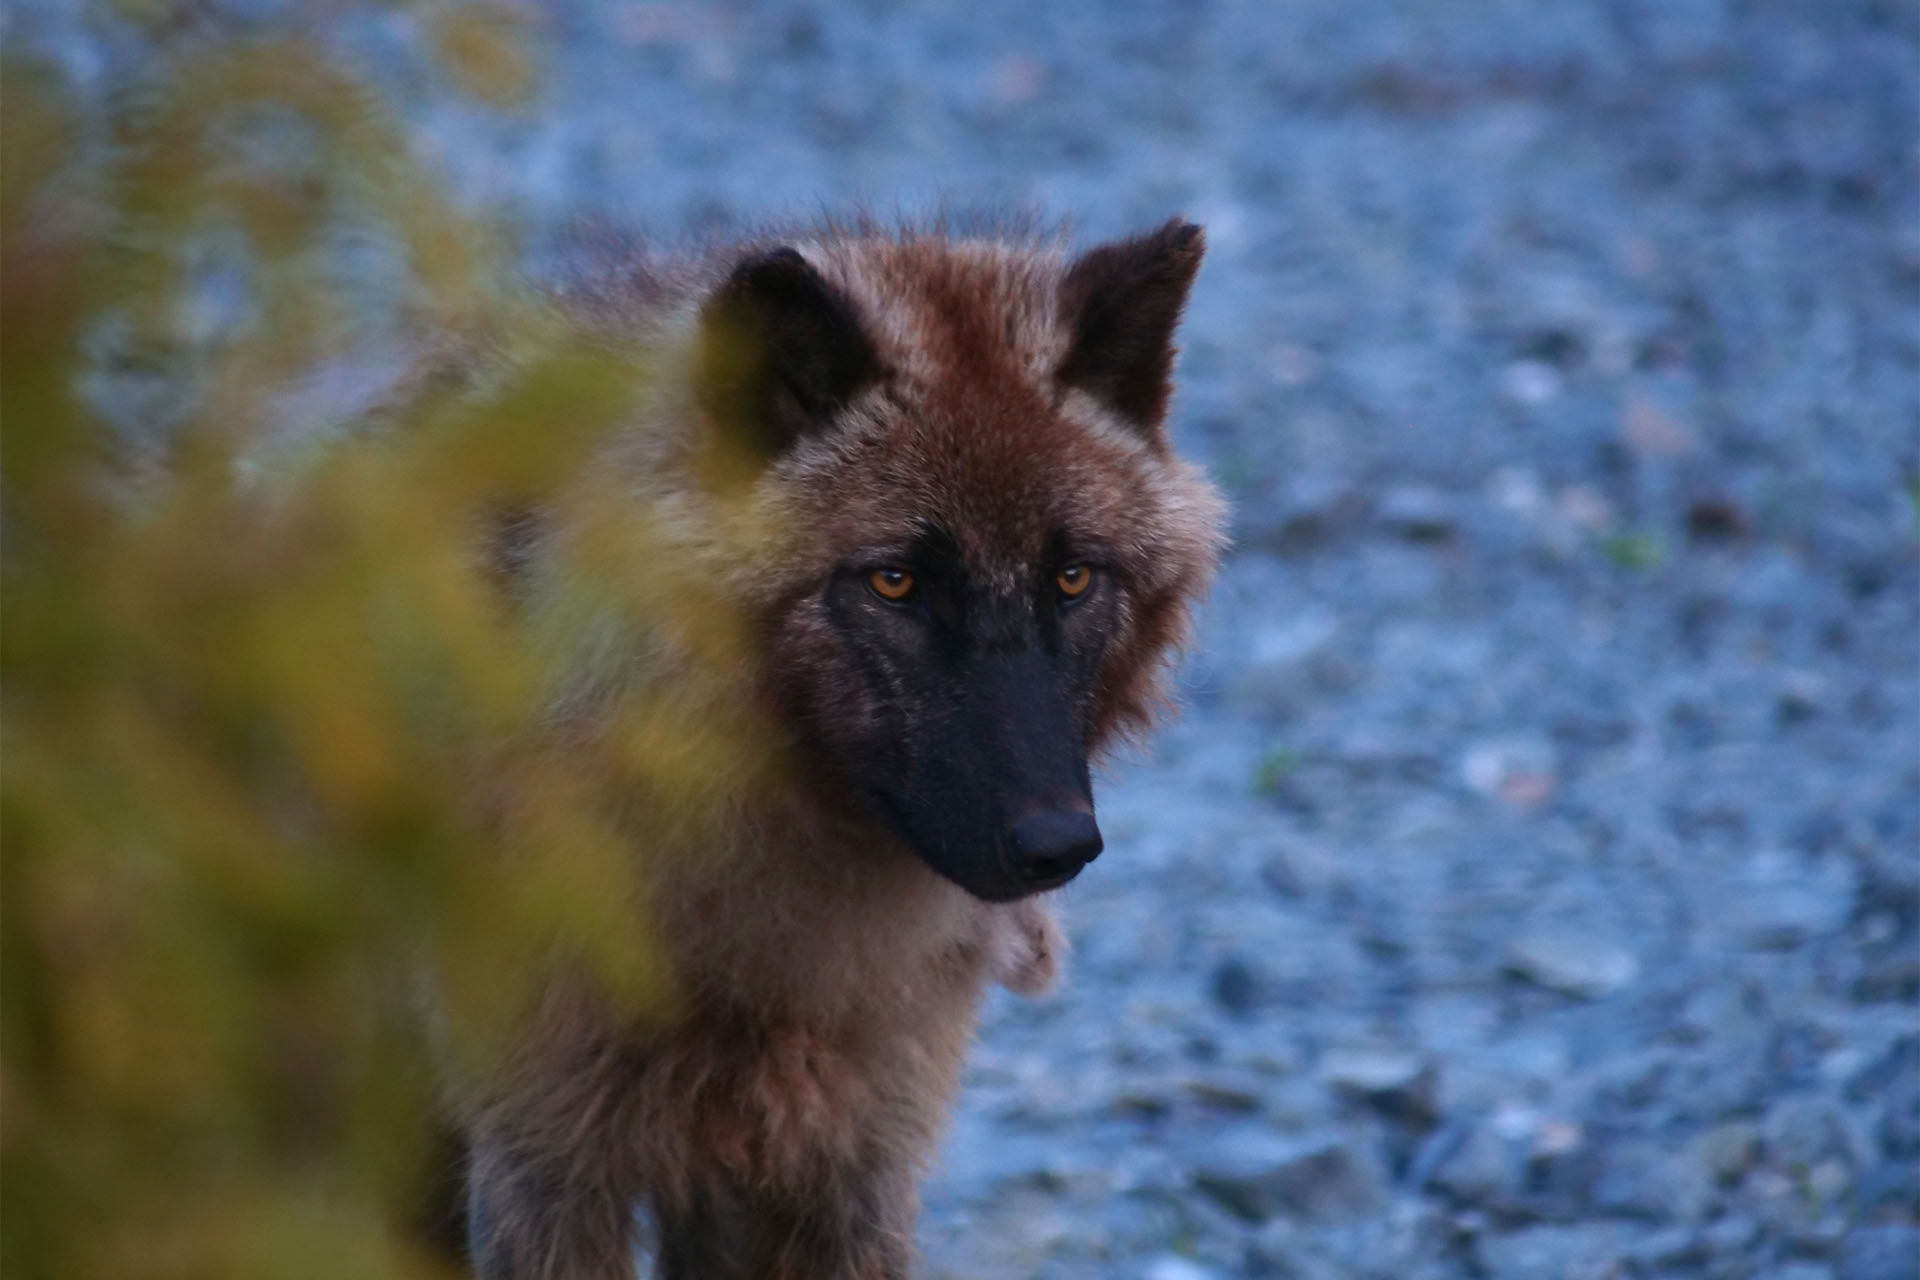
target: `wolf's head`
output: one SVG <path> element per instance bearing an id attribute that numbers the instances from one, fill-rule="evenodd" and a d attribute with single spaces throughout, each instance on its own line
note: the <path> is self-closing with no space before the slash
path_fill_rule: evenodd
<path id="1" fill-rule="evenodd" d="M 828 783 L 891 830 L 933 868 L 982 900 L 1005 901 L 1065 884 L 1102 850 L 1089 784 L 1089 758 L 1122 732 L 1145 723 L 1194 596 L 1206 585 L 1218 545 L 1221 505 L 1208 484 L 1172 455 L 1164 427 L 1177 322 L 1204 251 L 1201 229 L 1177 219 L 1152 232 L 1071 258 L 1029 245 L 931 236 L 833 236 L 756 250 L 736 263 L 703 305 L 696 391 L 711 428 L 755 459 L 754 488 L 784 531 L 764 618 L 768 682 L 811 762 Z"/>

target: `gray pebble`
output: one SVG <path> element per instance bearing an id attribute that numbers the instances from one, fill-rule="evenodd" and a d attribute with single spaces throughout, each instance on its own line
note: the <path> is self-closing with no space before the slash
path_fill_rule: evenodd
<path id="1" fill-rule="evenodd" d="M 1840 1280 L 1916 1280 L 1920 1275 L 1920 1227 L 1906 1224 L 1886 1224 L 1859 1227 L 1848 1233 L 1842 1243 L 1837 1270 Z"/>
<path id="2" fill-rule="evenodd" d="M 1438 1074 L 1432 1064 L 1420 1055 L 1396 1050 L 1357 1048 L 1331 1051 L 1321 1060 L 1319 1076 L 1339 1095 L 1366 1104 L 1391 1119 L 1420 1126 L 1431 1124 L 1437 1113 Z"/>
<path id="3" fill-rule="evenodd" d="M 1626 1250 L 1628 1233 L 1617 1224 L 1595 1223 L 1564 1225 L 1543 1225 L 1482 1238 L 1478 1246 L 1480 1264 L 1493 1280 L 1538 1280 L 1543 1277 L 1554 1277 L 1558 1280 L 1611 1280 L 1619 1275 L 1617 1266 Z"/>
<path id="4" fill-rule="evenodd" d="M 1376 510 L 1381 525 L 1393 535 L 1410 542 L 1442 542 L 1454 537 L 1458 523 L 1454 501 L 1447 495 L 1431 488 L 1404 485 L 1391 488 L 1381 495 Z"/>
<path id="5" fill-rule="evenodd" d="M 1427 1183 L 1458 1201 L 1470 1205 L 1504 1202 L 1511 1199 L 1519 1180 L 1517 1159 L 1510 1143 L 1485 1123 L 1478 1123 L 1453 1140 L 1455 1144 L 1434 1163 L 1433 1171 L 1424 1179 Z M 1436 1140 L 1444 1140 L 1443 1135 L 1436 1135 Z"/>
<path id="6" fill-rule="evenodd" d="M 1756 1161 L 1760 1147 L 1760 1136 L 1757 1126 L 1745 1121 L 1731 1121 L 1717 1126 L 1702 1136 L 1698 1144 L 1698 1158 L 1707 1173 L 1718 1182 L 1729 1184 L 1737 1182 Z"/>
<path id="7" fill-rule="evenodd" d="M 1592 1206 L 1607 1214 L 1663 1222 L 1690 1222 L 1701 1218 L 1712 1199 L 1712 1180 L 1698 1162 L 1672 1150 L 1670 1144 L 1645 1139 L 1612 1143 L 1604 1153 L 1601 1172 L 1593 1187 Z"/>
<path id="8" fill-rule="evenodd" d="M 1617 941 L 1572 930 L 1540 930 L 1523 935 L 1511 945 L 1506 963 L 1509 971 L 1544 988 L 1577 998 L 1594 999 L 1605 997 L 1634 982 L 1639 973 L 1639 962 L 1631 950 Z"/>
<path id="9" fill-rule="evenodd" d="M 1194 1167 L 1193 1186 L 1248 1222 L 1263 1222 L 1284 1215 L 1310 1219 L 1334 1218 L 1365 1213 L 1378 1208 L 1383 1189 L 1381 1176 L 1371 1159 L 1348 1141 L 1334 1137 L 1296 1139 L 1252 1131 L 1234 1134 Z"/>

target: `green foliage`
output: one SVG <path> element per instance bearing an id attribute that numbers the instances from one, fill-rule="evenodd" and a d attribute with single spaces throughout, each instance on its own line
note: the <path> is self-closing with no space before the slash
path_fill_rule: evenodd
<path id="1" fill-rule="evenodd" d="M 38 66 L 8 65 L 0 87 L 0 395 L 4 614 L 0 653 L 0 1270 L 9 1277 L 396 1277 L 434 1274 L 391 1228 L 410 1203 L 439 1078 L 493 1062 L 505 1028 L 556 962 L 589 966 L 603 989 L 641 1011 L 666 997 L 661 972 L 633 928 L 639 875 L 613 794 L 681 794 L 737 765 L 745 735 L 663 691 L 627 696 L 590 768 L 537 730 L 555 701 L 554 656 L 486 577 L 481 532 L 499 510 L 566 502 L 585 529 L 578 580 L 625 584 L 587 609 L 630 628 L 676 625 L 724 656 L 731 622 L 593 495 L 573 493 L 586 460 L 628 416 L 645 375 L 634 361 L 579 348 L 500 288 L 497 236 L 457 214 L 422 180 L 368 91 L 297 40 L 205 37 L 156 51 L 144 82 L 89 100 Z M 352 423 L 355 442 L 288 445 L 286 389 L 365 350 L 370 338 L 418 354 L 420 370 Z M 503 18 L 447 8 L 436 39 L 460 84 L 509 101 L 525 96 L 532 65 Z M 488 378 L 435 378 L 435 361 L 481 347 L 501 354 Z M 343 271 L 344 243 L 373 247 L 378 270 Z"/>
<path id="2" fill-rule="evenodd" d="M 1263 752 L 1256 768 L 1253 789 L 1258 796 L 1277 796 L 1303 763 L 1300 753 L 1290 748 L 1276 747 Z"/>
<path id="3" fill-rule="evenodd" d="M 1645 571 L 1657 568 L 1665 561 L 1666 550 L 1660 540 L 1648 533 L 1624 532 L 1604 537 L 1600 543 L 1600 549 L 1607 559 L 1620 568 L 1635 571 Z"/>

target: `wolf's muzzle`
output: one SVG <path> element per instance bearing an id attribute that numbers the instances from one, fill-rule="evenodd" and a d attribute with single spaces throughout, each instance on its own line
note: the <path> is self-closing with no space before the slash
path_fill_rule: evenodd
<path id="1" fill-rule="evenodd" d="M 1051 889 L 1070 881 L 1103 850 L 1103 839 L 1092 813 L 1076 810 L 1036 814 L 1014 823 L 1007 836 L 1007 855 L 1011 870 L 1032 891 Z"/>

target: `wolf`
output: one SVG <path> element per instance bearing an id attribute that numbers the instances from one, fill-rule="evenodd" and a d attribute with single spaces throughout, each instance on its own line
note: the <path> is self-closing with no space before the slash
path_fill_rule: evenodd
<path id="1" fill-rule="evenodd" d="M 661 570 L 738 621 L 722 636 L 660 626 L 639 662 L 602 637 L 564 704 L 583 741 L 636 686 L 681 709 L 688 734 L 732 736 L 742 758 L 675 782 L 639 780 L 625 810 L 645 873 L 635 916 L 670 974 L 671 1007 L 637 1015 L 582 980 L 557 976 L 536 1002 L 503 1066 L 459 1102 L 467 1264 L 484 1280 L 626 1280 L 650 1221 L 652 1266 L 667 1280 L 902 1280 L 913 1265 L 918 1178 L 938 1139 L 986 987 L 1038 992 L 1054 981 L 1065 945 L 1046 899 L 1102 853 L 1088 770 L 1105 750 L 1149 725 L 1222 543 L 1223 504 L 1198 469 L 1175 456 L 1166 428 L 1177 325 L 1204 253 L 1202 229 L 1181 219 L 1075 255 L 1047 236 L 835 225 L 732 244 L 689 263 L 638 262 L 570 294 L 564 306 L 586 342 L 646 349 L 656 376 L 635 421 L 595 470 L 646 527 Z M 513 521 L 500 558 L 537 616 L 553 548 L 587 537 L 560 508 Z"/>

